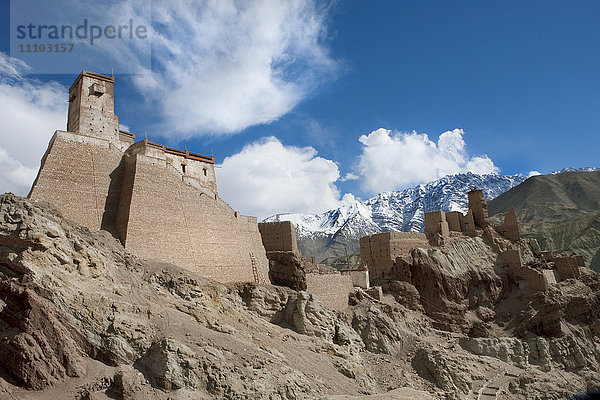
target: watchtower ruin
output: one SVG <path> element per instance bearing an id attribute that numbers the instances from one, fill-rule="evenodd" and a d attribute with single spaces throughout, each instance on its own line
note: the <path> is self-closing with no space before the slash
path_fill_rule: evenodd
<path id="1" fill-rule="evenodd" d="M 65 216 L 93 230 L 107 230 L 119 239 L 127 249 L 139 256 L 173 263 L 219 281 L 249 281 L 268 283 L 268 263 L 260 235 L 256 218 L 240 215 L 218 196 L 213 157 L 206 156 L 164 146 L 145 139 L 136 143 L 134 134 L 120 130 L 118 117 L 114 113 L 114 78 L 83 70 L 69 89 L 69 107 L 66 131 L 56 131 L 41 162 L 41 166 L 28 197 L 33 200 L 49 201 L 61 210 Z"/>

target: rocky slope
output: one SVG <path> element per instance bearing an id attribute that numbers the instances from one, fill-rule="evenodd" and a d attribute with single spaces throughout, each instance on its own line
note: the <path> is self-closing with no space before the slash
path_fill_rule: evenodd
<path id="1" fill-rule="evenodd" d="M 49 205 L 31 203 L 12 194 L 0 196 L 0 399 L 188 399 L 211 398 L 234 399 L 480 399 L 557 399 L 600 387 L 600 353 L 595 343 L 600 327 L 600 279 L 595 272 L 585 271 L 581 280 L 566 280 L 547 292 L 533 293 L 518 289 L 482 239 L 417 256 L 409 279 L 389 284 L 381 302 L 358 290 L 351 295 L 347 311 L 334 313 L 324 308 L 315 296 L 281 287 L 240 284 L 225 285 L 209 281 L 178 267 L 135 258 L 108 234 L 94 233 L 61 218 Z M 438 329 L 452 326 L 452 332 Z"/>
<path id="2" fill-rule="evenodd" d="M 264 221 L 292 221 L 296 227 L 299 247 L 304 256 L 315 256 L 318 261 L 331 257 L 345 256 L 345 252 L 352 253 L 359 250 L 358 239 L 363 236 L 386 231 L 421 232 L 423 228 L 425 212 L 436 210 L 467 212 L 467 192 L 475 187 L 483 190 L 487 199 L 492 199 L 525 180 L 521 175 L 506 176 L 494 174 L 480 175 L 468 173 L 446 176 L 438 180 L 402 191 L 384 192 L 364 202 L 360 202 L 353 198 L 347 200 L 338 208 L 318 215 L 308 214 L 279 214 L 269 217 Z"/>
<path id="3" fill-rule="evenodd" d="M 586 264 L 600 271 L 600 171 L 566 171 L 558 174 L 535 176 L 489 202 L 489 215 L 499 215 L 495 220 L 500 221 L 498 217 L 514 206 L 516 210 L 521 232 L 524 237 L 535 238 L 543 248 L 569 254 L 574 252 L 585 257 Z"/>

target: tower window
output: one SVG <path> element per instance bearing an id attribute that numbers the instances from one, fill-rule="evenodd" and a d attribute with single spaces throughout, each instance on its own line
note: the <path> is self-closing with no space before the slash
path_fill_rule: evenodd
<path id="1" fill-rule="evenodd" d="M 186 171 L 186 166 L 185 164 L 181 164 L 182 171 L 185 175 Z"/>
<path id="2" fill-rule="evenodd" d="M 204 176 L 207 176 L 207 170 L 205 167 L 203 170 Z"/>

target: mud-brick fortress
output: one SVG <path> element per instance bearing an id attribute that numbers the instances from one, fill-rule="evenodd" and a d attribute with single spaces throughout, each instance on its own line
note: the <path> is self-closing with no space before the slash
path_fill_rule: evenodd
<path id="1" fill-rule="evenodd" d="M 466 216 L 459 212 L 432 211 L 424 214 L 425 233 L 401 232 L 386 232 L 360 238 L 360 249 L 361 263 L 369 269 L 370 285 L 378 285 L 398 279 L 407 272 L 403 271 L 410 262 L 414 249 L 427 250 L 441 247 L 453 241 L 461 241 L 469 237 L 485 237 L 500 258 L 499 263 L 509 268 L 511 275 L 520 286 L 526 286 L 535 291 L 545 290 L 560 280 L 579 277 L 581 268 L 585 267 L 583 258 L 577 255 L 567 256 L 555 256 L 540 250 L 536 241 L 521 240 L 516 214 L 513 208 L 505 215 L 502 225 L 495 226 L 489 221 L 487 203 L 481 190 L 473 189 L 468 194 L 468 211 Z"/>
<path id="2" fill-rule="evenodd" d="M 268 263 L 255 217 L 241 216 L 218 196 L 214 167 L 214 158 L 171 148 L 144 140 L 135 143 L 134 134 L 120 130 L 118 117 L 114 113 L 114 78 L 83 71 L 69 89 L 69 103 L 67 131 L 56 131 L 41 162 L 41 166 L 28 198 L 51 202 L 67 217 L 93 230 L 107 230 L 119 239 L 125 247 L 141 257 L 152 258 L 175 264 L 222 282 L 241 281 L 268 283 Z"/>

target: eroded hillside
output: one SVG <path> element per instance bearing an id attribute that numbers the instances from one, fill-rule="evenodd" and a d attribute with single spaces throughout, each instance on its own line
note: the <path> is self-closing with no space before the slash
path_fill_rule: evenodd
<path id="1" fill-rule="evenodd" d="M 544 292 L 521 291 L 507 276 L 486 243 L 477 240 L 438 253 L 415 251 L 412 275 L 415 279 L 388 284 L 382 300 L 373 299 L 360 290 L 352 294 L 347 311 L 334 313 L 324 308 L 315 296 L 281 287 L 246 284 L 220 284 L 200 277 L 178 267 L 139 259 L 128 253 L 109 234 L 95 233 L 63 219 L 52 207 L 5 194 L 0 199 L 0 397 L 12 399 L 193 399 L 201 398 L 248 399 L 372 398 L 395 399 L 556 399 L 600 387 L 598 340 L 600 304 L 598 274 L 585 270 L 580 280 L 566 280 Z M 476 264 L 464 254 L 475 255 Z"/>

